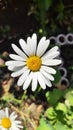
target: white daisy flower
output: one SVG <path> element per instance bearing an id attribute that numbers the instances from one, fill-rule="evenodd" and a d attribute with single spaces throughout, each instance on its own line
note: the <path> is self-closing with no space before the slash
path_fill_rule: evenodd
<path id="1" fill-rule="evenodd" d="M 56 73 L 56 70 L 50 66 L 55 66 L 61 64 L 61 60 L 56 57 L 60 54 L 58 46 L 56 46 L 51 49 L 47 51 L 46 51 L 48 48 L 50 43 L 49 39 L 47 40 L 46 41 L 46 37 L 42 37 L 38 44 L 37 43 L 37 38 L 36 34 L 33 34 L 32 37 L 28 37 L 27 39 L 27 43 L 22 39 L 19 40 L 19 42 L 21 49 L 20 49 L 14 44 L 12 44 L 12 47 L 16 54 L 10 54 L 10 58 L 12 58 L 12 60 L 11 61 L 7 61 L 6 64 L 7 65 L 9 70 L 14 71 L 11 75 L 13 77 L 15 77 L 20 76 L 17 83 L 18 86 L 22 86 L 23 84 L 23 88 L 24 90 L 27 89 L 31 82 L 32 90 L 33 91 L 35 91 L 37 87 L 38 82 L 40 86 L 44 89 L 46 89 L 46 84 L 49 87 L 53 86 L 52 85 L 51 81 L 54 81 L 54 77 L 51 75 Z"/>
<path id="2" fill-rule="evenodd" d="M 21 123 L 21 121 L 17 120 L 16 121 L 17 115 L 16 116 L 15 112 L 12 112 L 9 116 L 9 112 L 7 107 L 4 112 L 4 110 L 0 110 L 0 130 L 19 130 L 24 127 L 20 125 Z"/>

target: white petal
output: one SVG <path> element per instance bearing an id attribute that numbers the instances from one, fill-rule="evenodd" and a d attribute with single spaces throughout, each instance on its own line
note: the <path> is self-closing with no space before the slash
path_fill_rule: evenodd
<path id="1" fill-rule="evenodd" d="M 29 48 L 29 55 L 35 55 L 37 43 L 37 38 L 36 34 L 33 34 L 31 38 L 29 36 L 27 39 L 27 44 Z"/>
<path id="2" fill-rule="evenodd" d="M 36 34 L 33 34 L 32 36 L 31 43 L 31 47 L 33 52 L 32 52 L 34 56 L 36 52 L 37 42 L 37 38 Z"/>
<path id="3" fill-rule="evenodd" d="M 12 130 L 12 128 L 9 128 L 9 130 Z"/>
<path id="4" fill-rule="evenodd" d="M 27 89 L 30 84 L 33 77 L 33 72 L 31 72 L 28 76 L 25 82 L 24 81 L 23 90 Z"/>
<path id="5" fill-rule="evenodd" d="M 23 67 L 23 68 L 17 71 L 12 73 L 11 75 L 12 77 L 16 77 L 20 75 L 26 71 L 27 69 L 27 67 Z"/>
<path id="6" fill-rule="evenodd" d="M 21 130 L 14 124 L 13 123 L 11 129 L 14 130 Z"/>
<path id="7" fill-rule="evenodd" d="M 27 40 L 27 45 L 29 48 L 29 56 L 33 55 L 33 51 L 31 46 L 33 45 L 31 45 L 32 41 L 30 37 L 28 37 Z"/>
<path id="8" fill-rule="evenodd" d="M 12 121 L 12 125 L 11 128 L 13 128 L 14 127 L 19 129 L 20 130 L 19 128 L 23 128 L 23 125 L 22 127 L 21 122 L 19 123 L 15 123 L 15 121 Z M 14 128 L 14 130 L 15 130 L 15 129 Z"/>
<path id="9" fill-rule="evenodd" d="M 17 85 L 20 86 L 24 83 L 27 78 L 29 74 L 30 70 L 26 70 L 20 77 L 18 80 Z"/>
<path id="10" fill-rule="evenodd" d="M 0 124 L 0 130 L 2 130 L 2 126 Z"/>
<path id="11" fill-rule="evenodd" d="M 23 68 L 24 67 L 18 67 L 8 66 L 8 69 L 12 71 L 17 71 Z"/>
<path id="12" fill-rule="evenodd" d="M 15 121 L 15 120 L 17 117 L 17 115 L 12 116 L 10 117 L 11 121 Z"/>
<path id="13" fill-rule="evenodd" d="M 19 128 L 23 128 L 23 126 L 19 125 L 16 126 Z"/>
<path id="14" fill-rule="evenodd" d="M 40 41 L 37 48 L 37 54 L 38 56 L 42 56 L 48 47 L 50 42 L 49 40 L 46 40 L 46 37 L 43 37 Z"/>
<path id="15" fill-rule="evenodd" d="M 29 51 L 30 53 L 30 51 L 28 46 L 24 40 L 22 38 L 21 40 L 20 38 L 19 43 L 23 51 L 28 55 L 30 55 Z"/>
<path id="16" fill-rule="evenodd" d="M 40 69 L 40 72 L 47 78 L 52 81 L 54 81 L 54 77 L 50 74 L 46 72 L 42 69 Z"/>
<path id="17" fill-rule="evenodd" d="M 35 72 L 33 73 L 32 84 L 32 91 L 35 91 L 37 87 L 38 80 L 37 79 L 37 72 Z"/>
<path id="18" fill-rule="evenodd" d="M 5 110 L 6 116 L 7 117 L 9 117 L 9 113 L 8 108 L 7 106 Z"/>
<path id="19" fill-rule="evenodd" d="M 51 60 L 43 60 L 42 64 L 45 65 L 52 66 L 61 64 L 62 61 L 58 59 L 55 59 Z"/>
<path id="20" fill-rule="evenodd" d="M 21 124 L 21 121 L 17 120 L 14 121 L 14 122 L 17 126 L 17 124 Z"/>
<path id="21" fill-rule="evenodd" d="M 10 118 L 13 118 L 11 117 L 15 116 L 15 112 L 13 112 L 10 114 Z"/>
<path id="22" fill-rule="evenodd" d="M 45 83 L 48 87 L 52 87 L 52 83 L 49 81 L 51 80 L 49 80 L 43 76 L 44 81 Z"/>
<path id="23" fill-rule="evenodd" d="M 42 69 L 47 72 L 51 74 L 56 74 L 56 70 L 50 67 L 46 66 L 41 66 L 41 70 Z"/>
<path id="24" fill-rule="evenodd" d="M 55 52 L 48 53 L 50 52 L 48 51 L 42 58 L 42 59 L 46 59 L 46 60 L 55 58 L 55 57 L 59 56 L 60 52 L 59 51 Z"/>
<path id="25" fill-rule="evenodd" d="M 8 130 L 5 128 L 1 128 L 1 130 Z"/>
<path id="26" fill-rule="evenodd" d="M 25 59 L 20 56 L 13 54 L 8 55 L 11 57 L 9 58 L 12 58 L 14 60 L 21 61 L 25 61 Z"/>
<path id="27" fill-rule="evenodd" d="M 30 46 L 31 38 L 29 37 L 27 37 L 27 45 Z"/>
<path id="28" fill-rule="evenodd" d="M 8 66 L 8 70 L 9 70 L 13 71 L 14 67 L 12 66 Z"/>
<path id="29" fill-rule="evenodd" d="M 17 54 L 25 59 L 28 57 L 23 53 L 23 51 L 18 48 L 15 44 L 12 44 L 12 47 Z"/>
<path id="30" fill-rule="evenodd" d="M 0 119 L 3 117 L 5 117 L 5 112 L 2 110 L 0 110 Z"/>
<path id="31" fill-rule="evenodd" d="M 25 64 L 25 62 L 19 61 L 7 61 L 6 64 L 7 66 L 11 66 L 15 67 L 24 66 Z"/>
<path id="32" fill-rule="evenodd" d="M 40 85 L 43 89 L 46 89 L 46 86 L 44 81 L 43 78 L 42 74 L 39 72 L 38 73 L 38 81 Z"/>
<path id="33" fill-rule="evenodd" d="M 59 51 L 59 47 L 57 46 L 54 47 L 49 50 L 49 53 L 56 52 L 54 51 Z"/>

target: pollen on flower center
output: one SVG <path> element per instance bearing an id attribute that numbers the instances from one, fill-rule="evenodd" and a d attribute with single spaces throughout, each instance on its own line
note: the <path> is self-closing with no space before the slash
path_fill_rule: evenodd
<path id="1" fill-rule="evenodd" d="M 27 59 L 26 63 L 28 68 L 32 71 L 38 71 L 40 69 L 42 62 L 41 58 L 37 56 L 31 56 L 28 58 Z"/>
<path id="2" fill-rule="evenodd" d="M 5 128 L 7 129 L 11 127 L 11 123 L 10 119 L 5 117 L 6 118 L 2 118 L 1 125 Z"/>

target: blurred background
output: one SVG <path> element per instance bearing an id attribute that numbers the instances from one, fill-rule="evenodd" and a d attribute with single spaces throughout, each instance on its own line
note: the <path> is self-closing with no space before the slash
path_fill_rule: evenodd
<path id="1" fill-rule="evenodd" d="M 72 72 L 73 74 L 73 48 L 72 50 L 73 44 L 73 34 L 72 36 L 73 30 L 73 1 L 71 0 L 18 0 L 20 1 L 14 0 L 0 0 L 0 53 L 2 53 L 6 50 L 9 54 L 12 50 L 11 47 L 11 43 L 13 42 L 17 44 L 19 39 L 22 38 L 26 39 L 29 34 L 31 36 L 34 32 L 38 34 L 38 38 L 39 40 L 41 36 L 45 35 L 46 37 L 51 39 L 51 46 L 53 46 L 55 41 L 56 44 L 60 46 L 61 54 L 61 56 L 64 60 L 64 65 L 68 72 L 68 77 L 70 81 L 73 77 Z M 70 39 L 71 44 L 67 44 L 66 38 L 65 38 L 68 33 L 71 34 Z M 64 36 L 57 38 L 59 34 L 63 34 Z M 58 42 L 61 42 L 59 45 Z M 55 39 L 56 36 L 56 41 Z M 62 42 L 62 46 L 61 44 Z M 53 36 L 55 37 L 52 37 Z M 63 44 L 64 43 L 66 44 Z"/>
<path id="2" fill-rule="evenodd" d="M 17 38 L 23 37 L 25 38 L 29 35 L 27 34 L 31 35 L 34 32 L 36 32 L 41 35 L 45 35 L 48 37 L 54 35 L 56 36 L 57 35 L 61 33 L 66 34 L 70 32 L 73 32 L 73 1 L 71 0 L 18 0 L 20 1 L 14 0 L 0 0 L 0 48 L 4 43 L 4 42 L 9 44 L 9 41 L 19 39 Z M 5 47 L 1 48 L 4 49 L 4 48 Z"/>

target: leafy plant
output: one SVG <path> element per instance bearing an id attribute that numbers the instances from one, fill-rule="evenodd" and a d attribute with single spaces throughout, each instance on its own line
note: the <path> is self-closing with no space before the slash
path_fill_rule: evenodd
<path id="1" fill-rule="evenodd" d="M 39 130 L 43 130 L 41 129 L 46 130 L 54 130 L 54 129 L 50 123 L 48 122 L 43 118 L 40 119 L 40 124 L 38 128 L 36 129 Z"/>
<path id="2" fill-rule="evenodd" d="M 67 106 L 73 106 L 73 89 L 71 88 L 69 89 L 68 89 L 64 97 L 65 97 L 65 102 Z"/>
<path id="3" fill-rule="evenodd" d="M 68 88 L 67 90 L 63 91 L 56 89 L 52 90 L 54 91 L 48 92 L 47 91 L 46 96 L 48 101 L 51 105 L 52 106 L 48 108 L 45 113 L 45 117 L 47 117 L 47 118 L 54 128 L 56 130 L 60 129 L 64 130 L 68 129 L 66 130 L 73 130 L 73 90 L 71 87 L 70 89 Z"/>
<path id="4" fill-rule="evenodd" d="M 58 89 L 53 89 L 53 91 L 48 91 L 46 94 L 46 98 L 49 104 L 50 103 L 51 105 L 55 105 L 59 100 L 63 98 L 64 93 L 65 92 Z"/>

